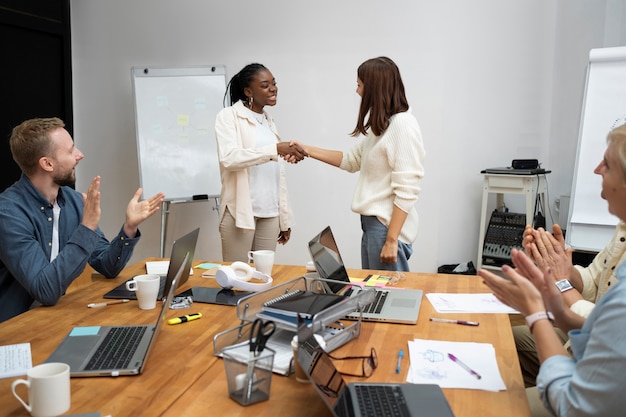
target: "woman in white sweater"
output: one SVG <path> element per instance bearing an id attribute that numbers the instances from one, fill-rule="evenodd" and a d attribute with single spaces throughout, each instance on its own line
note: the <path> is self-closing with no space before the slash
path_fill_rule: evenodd
<path id="1" fill-rule="evenodd" d="M 364 135 L 363 139 L 348 152 L 328 150 L 306 145 L 301 145 L 308 156 L 350 172 L 360 172 L 352 204 L 352 210 L 360 215 L 362 228 L 361 257 L 363 269 L 409 271 L 408 260 L 412 253 L 412 244 L 417 237 L 418 217 L 415 206 L 420 190 L 420 182 L 424 174 L 423 161 L 425 155 L 420 128 L 415 117 L 411 114 L 398 67 L 392 60 L 386 57 L 377 57 L 366 61 L 359 66 L 357 73 L 357 93 L 362 97 L 356 126 L 351 135 L 355 137 Z"/>

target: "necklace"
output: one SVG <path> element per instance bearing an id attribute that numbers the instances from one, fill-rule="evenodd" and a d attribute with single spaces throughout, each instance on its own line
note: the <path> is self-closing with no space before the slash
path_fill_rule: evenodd
<path id="1" fill-rule="evenodd" d="M 250 111 L 253 116 L 260 125 L 262 125 L 266 119 L 264 114 L 263 113 L 259 114 L 251 110 Z"/>

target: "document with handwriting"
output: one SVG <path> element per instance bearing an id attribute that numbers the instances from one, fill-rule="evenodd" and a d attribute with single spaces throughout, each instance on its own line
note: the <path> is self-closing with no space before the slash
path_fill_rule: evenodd
<path id="1" fill-rule="evenodd" d="M 26 375 L 27 371 L 32 368 L 32 358 L 31 354 L 30 343 L 19 343 L 21 344 L 4 345 L 0 347 L 0 378 L 5 378 Z"/>

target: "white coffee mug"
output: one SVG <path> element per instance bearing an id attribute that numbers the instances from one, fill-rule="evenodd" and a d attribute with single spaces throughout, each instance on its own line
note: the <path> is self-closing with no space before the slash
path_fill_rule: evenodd
<path id="1" fill-rule="evenodd" d="M 274 251 L 268 250 L 259 250 L 255 251 L 248 251 L 248 258 L 249 262 L 253 262 L 255 269 L 262 273 L 267 275 L 272 276 L 272 270 L 274 262 L 274 257 L 275 255 Z"/>
<path id="2" fill-rule="evenodd" d="M 139 308 L 145 310 L 154 309 L 156 306 L 156 302 L 158 295 L 160 284 L 160 276 L 155 274 L 136 275 L 133 279 L 126 282 L 126 288 L 130 291 L 135 291 L 137 297 Z"/>
<path id="3" fill-rule="evenodd" d="M 14 380 L 11 387 L 13 394 L 33 417 L 51 417 L 58 416 L 69 410 L 71 404 L 70 391 L 70 365 L 63 363 L 46 363 L 36 366 L 28 370 L 27 375 L 28 380 L 22 379 Z M 16 391 L 17 386 L 24 384 L 28 389 L 28 402 L 27 404 Z"/>

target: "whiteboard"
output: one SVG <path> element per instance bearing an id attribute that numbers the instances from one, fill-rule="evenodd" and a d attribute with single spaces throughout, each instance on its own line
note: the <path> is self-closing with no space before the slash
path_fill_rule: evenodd
<path id="1" fill-rule="evenodd" d="M 602 159 L 607 146 L 606 139 L 610 130 L 626 122 L 626 47 L 592 49 L 590 52 L 579 132 L 579 137 L 566 237 L 566 241 L 575 249 L 598 252 L 609 242 L 619 219 L 608 212 L 608 204 L 600 197 L 602 178 L 593 172 Z"/>
<path id="2" fill-rule="evenodd" d="M 131 68 L 135 110 L 137 147 L 140 183 L 145 197 L 149 197 L 159 192 L 164 192 L 166 201 L 181 202 L 220 196 L 221 185 L 214 126 L 217 114 L 223 107 L 223 99 L 226 89 L 226 71 L 223 65 L 202 67 L 156 68 L 136 67 Z"/>

